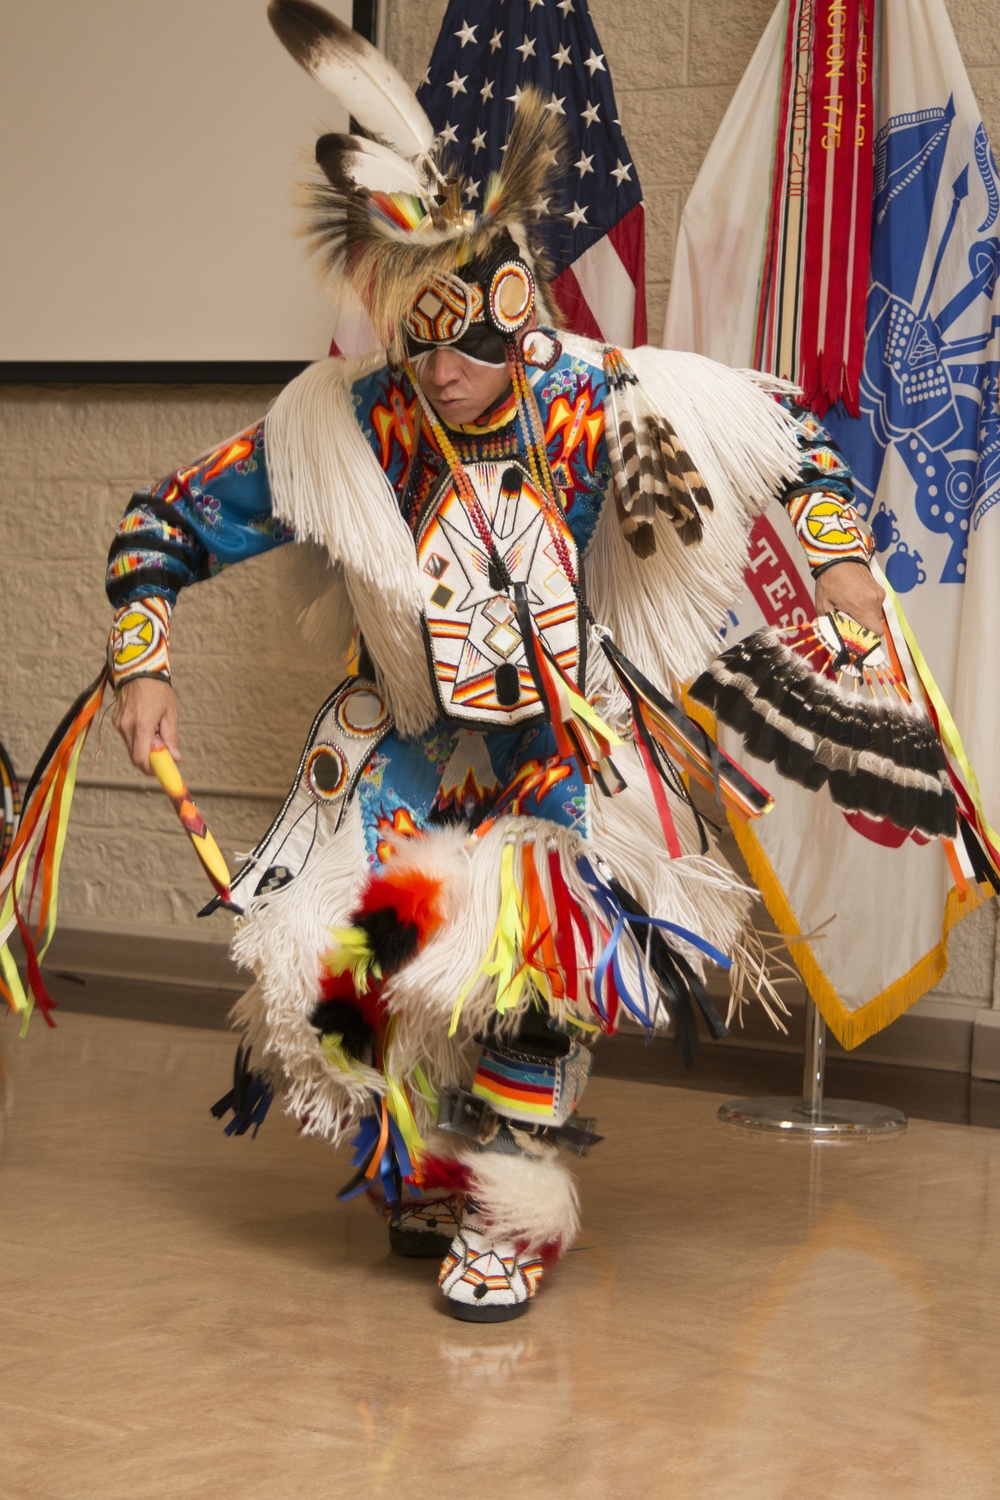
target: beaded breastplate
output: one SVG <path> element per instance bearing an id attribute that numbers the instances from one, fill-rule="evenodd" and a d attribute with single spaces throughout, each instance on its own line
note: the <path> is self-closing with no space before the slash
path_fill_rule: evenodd
<path id="1" fill-rule="evenodd" d="M 546 717 L 535 686 L 515 613 L 513 585 L 525 584 L 529 609 L 542 646 L 577 687 L 583 674 L 585 641 L 576 597 L 558 556 L 561 549 L 579 574 L 577 546 L 562 513 L 545 506 L 524 463 L 517 458 L 468 463 L 465 468 L 479 503 L 479 523 L 489 527 L 495 559 L 447 469 L 429 494 L 414 531 L 423 599 L 424 633 L 432 677 L 444 716 L 475 728 L 498 731 Z M 511 582 L 498 575 L 496 557 L 502 562 Z M 561 540 L 562 549 L 555 547 L 553 527 Z"/>

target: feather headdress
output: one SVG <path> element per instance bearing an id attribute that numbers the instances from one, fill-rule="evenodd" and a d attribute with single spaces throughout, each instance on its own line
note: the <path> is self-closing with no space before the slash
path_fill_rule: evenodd
<path id="1" fill-rule="evenodd" d="M 363 302 L 379 337 L 390 348 L 398 343 L 401 318 L 430 278 L 451 275 L 463 265 L 484 259 L 501 236 L 510 235 L 531 267 L 547 318 L 556 315 L 547 291 L 547 269 L 539 230 L 558 167 L 563 131 L 538 89 L 523 89 L 499 172 L 490 176 L 479 212 L 462 209 L 465 180 L 450 173 L 428 118 L 408 84 L 376 48 L 310 0 L 272 0 L 267 11 L 273 29 L 296 61 L 346 108 L 365 135 L 325 134 L 315 150 L 319 173 L 304 186 L 307 237 L 329 272 L 348 283 Z"/>

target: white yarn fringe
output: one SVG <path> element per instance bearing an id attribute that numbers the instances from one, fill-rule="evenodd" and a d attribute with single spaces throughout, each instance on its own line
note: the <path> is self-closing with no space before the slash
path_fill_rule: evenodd
<path id="1" fill-rule="evenodd" d="M 436 717 L 436 705 L 425 661 L 418 572 L 413 539 L 400 512 L 396 496 L 360 428 L 352 401 L 351 383 L 379 369 L 386 361 L 382 353 L 351 360 L 327 359 L 309 367 L 282 391 L 265 419 L 265 444 L 274 513 L 293 528 L 297 537 L 320 543 L 341 570 L 351 608 L 377 667 L 378 680 L 402 734 L 414 734 L 428 727 Z"/>
<path id="2" fill-rule="evenodd" d="M 557 1246 L 562 1252 L 571 1245 L 579 1230 L 579 1208 L 575 1181 L 554 1147 L 539 1157 L 511 1156 L 464 1147 L 457 1156 L 471 1174 L 470 1194 L 496 1232 L 498 1240 L 513 1240 L 534 1253 L 544 1246 Z"/>
<path id="3" fill-rule="evenodd" d="M 359 811 L 356 800 L 349 807 L 339 834 L 324 848 L 315 851 L 301 874 L 284 888 L 250 901 L 231 948 L 237 963 L 256 972 L 258 981 L 236 1004 L 230 1018 L 253 1047 L 256 1063 L 282 1091 L 285 1110 L 301 1122 L 304 1134 L 324 1136 L 337 1144 L 371 1106 L 372 1095 L 385 1093 L 386 1081 L 375 1069 L 353 1062 L 350 1073 L 337 1067 L 323 1051 L 319 1036 L 308 1020 L 319 1000 L 320 956 L 332 946 L 330 928 L 347 923 L 366 869 Z"/>
<path id="4" fill-rule="evenodd" d="M 800 461 L 793 418 L 768 392 L 782 386 L 765 377 L 763 382 L 694 354 L 645 347 L 624 352 L 639 380 L 643 399 L 653 411 L 668 418 L 711 492 L 715 509 L 701 512 L 705 532 L 700 543 L 686 547 L 665 516 L 658 512 L 654 524 L 656 552 L 645 560 L 637 557 L 622 535 L 614 505 L 606 502 L 585 560 L 589 603 L 597 619 L 609 627 L 618 645 L 655 684 L 686 680 L 700 671 L 715 652 L 726 613 L 741 592 L 749 529 L 780 485 L 798 472 Z M 622 702 L 607 660 L 595 649 L 587 681 L 603 694 L 621 722 Z M 568 353 L 601 366 L 601 346 L 588 340 L 560 334 Z"/>
<path id="5" fill-rule="evenodd" d="M 350 653 L 354 620 L 342 568 L 332 563 L 325 548 L 314 542 L 304 541 L 276 549 L 271 555 L 276 568 L 281 570 L 283 592 L 294 603 L 297 624 L 314 657 L 329 660 L 332 680 L 337 682 L 344 674 L 344 664 Z"/>
<path id="6" fill-rule="evenodd" d="M 450 1024 L 458 996 L 490 950 L 500 911 L 502 855 L 507 844 L 515 847 L 515 871 L 519 871 L 523 845 L 534 845 L 535 863 L 546 904 L 553 909 L 547 854 L 557 852 L 563 877 L 589 925 L 595 952 L 602 948 L 601 914 L 575 863 L 579 855 L 604 858 L 616 876 L 652 916 L 678 923 L 729 953 L 747 923 L 755 893 L 738 879 L 715 847 L 705 856 L 692 852 L 672 861 L 666 852 L 653 797 L 637 752 L 630 743 L 614 754 L 629 786 L 614 799 L 593 798 L 590 838 L 538 818 L 500 818 L 484 836 L 464 846 L 449 831 L 451 871 L 447 896 L 448 922 L 387 985 L 384 997 L 389 1011 L 400 1018 L 400 1039 L 443 1035 Z M 496 980 L 480 973 L 463 999 L 456 1036 L 467 1040 L 490 1025 L 503 1033 L 512 1032 L 535 1001 L 529 992 L 501 1018 L 496 1011 Z M 698 843 L 693 816 L 684 804 L 670 796 L 681 848 L 696 851 Z M 635 945 L 623 941 L 619 954 L 630 991 L 640 992 Z M 701 977 L 705 972 L 706 957 L 688 942 L 670 937 Z M 561 1022 L 579 1014 L 566 1002 L 553 1002 L 552 1013 Z M 647 970 L 646 983 L 651 997 L 657 993 L 656 979 Z M 662 1007 L 654 1023 L 663 1026 L 669 1019 Z M 581 968 L 586 964 L 582 951 L 577 954 Z M 589 1008 L 583 1019 L 594 1020 Z"/>

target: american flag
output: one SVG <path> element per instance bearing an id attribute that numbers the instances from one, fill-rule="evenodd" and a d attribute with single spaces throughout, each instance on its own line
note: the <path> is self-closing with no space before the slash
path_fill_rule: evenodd
<path id="1" fill-rule="evenodd" d="M 551 200 L 548 248 L 555 269 L 554 292 L 568 327 L 579 334 L 630 347 L 645 343 L 647 334 L 644 277 L 644 212 L 639 182 L 618 119 L 609 70 L 585 0 L 451 0 L 418 97 L 455 163 L 469 178 L 467 205 L 474 210 L 491 173 L 498 169 L 522 89 L 531 84 L 541 89 L 562 121 L 568 142 L 568 169 L 561 195 Z"/>

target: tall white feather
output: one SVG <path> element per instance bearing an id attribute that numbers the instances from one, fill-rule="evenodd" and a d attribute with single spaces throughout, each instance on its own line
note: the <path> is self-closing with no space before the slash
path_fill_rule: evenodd
<path id="1" fill-rule="evenodd" d="M 308 0 L 269 0 L 268 18 L 279 39 L 298 63 L 348 110 L 364 129 L 375 134 L 408 159 L 426 156 L 434 140 L 434 129 L 414 93 L 397 69 L 372 45 L 331 14 Z"/>
<path id="2" fill-rule="evenodd" d="M 316 149 L 317 162 L 331 180 L 336 181 L 338 176 L 367 191 L 391 193 L 398 192 L 425 198 L 427 187 L 425 178 L 418 172 L 413 163 L 379 142 L 348 134 L 328 134 L 319 139 Z"/>

